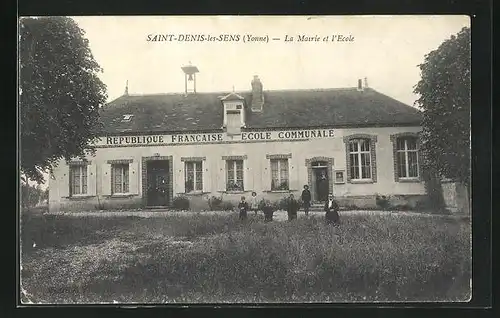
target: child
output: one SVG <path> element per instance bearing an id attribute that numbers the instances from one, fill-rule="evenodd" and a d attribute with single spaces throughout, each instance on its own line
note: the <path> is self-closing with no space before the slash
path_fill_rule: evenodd
<path id="1" fill-rule="evenodd" d="M 254 211 L 256 217 L 257 215 L 258 209 L 259 209 L 258 205 L 259 203 L 257 198 L 257 194 L 256 192 L 252 192 L 252 196 L 250 202 L 250 207 L 252 211 Z"/>
<path id="2" fill-rule="evenodd" d="M 303 188 L 305 189 L 302 191 L 301 198 L 302 200 L 305 213 L 306 216 L 308 216 L 310 205 L 311 198 L 311 194 L 309 190 L 309 186 L 308 185 L 304 185 Z"/>
<path id="3" fill-rule="evenodd" d="M 247 218 L 247 212 L 249 208 L 248 204 L 245 200 L 245 197 L 243 196 L 242 195 L 241 200 L 238 206 L 240 212 L 239 213 L 239 219 L 242 220 L 246 220 Z"/>
<path id="4" fill-rule="evenodd" d="M 264 213 L 265 218 L 265 222 L 271 222 L 273 219 L 273 215 L 274 209 L 270 202 L 266 200 L 262 209 Z"/>
<path id="5" fill-rule="evenodd" d="M 294 195 L 292 194 L 290 194 L 290 195 L 287 206 L 288 219 L 289 221 L 297 219 L 297 212 L 299 209 L 299 203 L 294 199 Z"/>

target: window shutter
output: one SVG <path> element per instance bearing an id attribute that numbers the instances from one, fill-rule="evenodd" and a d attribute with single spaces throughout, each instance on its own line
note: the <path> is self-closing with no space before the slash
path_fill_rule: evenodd
<path id="1" fill-rule="evenodd" d="M 289 159 L 288 161 L 288 170 L 289 186 L 289 190 L 299 190 L 301 189 L 301 185 L 299 184 L 298 171 L 294 167 L 290 161 Z"/>
<path id="2" fill-rule="evenodd" d="M 87 192 L 89 196 L 95 196 L 96 194 L 96 165 L 94 164 L 90 164 L 86 166 L 87 168 Z"/>
<path id="3" fill-rule="evenodd" d="M 103 165 L 102 170 L 102 179 L 101 177 L 102 182 L 101 187 L 102 185 L 102 194 L 105 195 L 111 195 L 111 164 L 107 164 L 107 163 Z"/>
<path id="4" fill-rule="evenodd" d="M 70 184 L 71 182 L 70 175 L 70 171 L 71 167 L 69 165 L 68 168 L 67 172 L 62 175 L 59 179 L 59 195 L 61 198 L 68 197 L 69 195 Z"/>
<path id="5" fill-rule="evenodd" d="M 178 186 L 181 193 L 185 193 L 186 192 L 186 188 L 185 184 L 186 180 L 186 162 L 181 162 L 182 168 L 180 172 L 178 172 L 177 176 L 177 180 L 179 180 L 180 181 Z"/>
<path id="6" fill-rule="evenodd" d="M 130 162 L 129 165 L 129 192 L 132 194 L 139 194 L 139 162 Z"/>
<path id="7" fill-rule="evenodd" d="M 222 160 L 222 164 L 219 170 L 220 171 L 213 171 L 213 173 L 212 174 L 216 183 L 216 189 L 219 191 L 226 191 L 226 184 L 227 166 L 227 162 Z"/>
<path id="8" fill-rule="evenodd" d="M 252 187 L 250 178 L 251 178 L 249 169 L 248 168 L 248 163 L 245 161 L 247 160 L 242 160 L 243 164 L 243 183 L 244 189 L 245 191 L 252 190 L 253 190 Z"/>
<path id="9" fill-rule="evenodd" d="M 263 191 L 270 191 L 271 189 L 271 169 L 270 160 L 266 160 L 262 170 L 262 187 Z"/>

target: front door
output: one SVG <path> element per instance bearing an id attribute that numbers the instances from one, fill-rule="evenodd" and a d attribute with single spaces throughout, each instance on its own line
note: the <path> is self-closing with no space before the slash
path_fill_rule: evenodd
<path id="1" fill-rule="evenodd" d="M 313 180 L 314 184 L 313 197 L 314 201 L 319 202 L 324 202 L 327 200 L 329 191 L 329 186 L 328 169 L 325 162 L 316 162 L 312 164 L 313 171 L 313 175 L 314 179 Z"/>
<path id="2" fill-rule="evenodd" d="M 148 187 L 147 200 L 147 206 L 168 206 L 170 202 L 169 192 L 169 162 L 166 160 L 152 160 L 147 163 L 147 183 Z"/>

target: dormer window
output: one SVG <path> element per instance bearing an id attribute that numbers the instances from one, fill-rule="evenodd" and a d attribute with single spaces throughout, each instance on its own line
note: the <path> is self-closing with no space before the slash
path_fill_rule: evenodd
<path id="1" fill-rule="evenodd" d="M 121 122 L 130 122 L 133 116 L 132 114 L 125 114 L 122 119 Z"/>
<path id="2" fill-rule="evenodd" d="M 223 127 L 225 127 L 228 134 L 232 135 L 241 134 L 241 127 L 245 127 L 245 117 L 244 98 L 236 93 L 230 93 L 230 94 L 222 98 L 221 99 L 224 109 L 224 118 Z"/>
<path id="3" fill-rule="evenodd" d="M 227 110 L 226 114 L 227 120 L 227 124 L 226 126 L 228 135 L 229 134 L 237 134 L 241 133 L 242 121 L 241 116 L 242 118 L 241 111 L 239 110 Z"/>

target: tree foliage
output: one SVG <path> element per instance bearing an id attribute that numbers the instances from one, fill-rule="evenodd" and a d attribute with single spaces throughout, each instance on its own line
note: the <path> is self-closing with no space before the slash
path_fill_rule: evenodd
<path id="1" fill-rule="evenodd" d="M 43 171 L 50 171 L 59 160 L 63 158 L 68 160 L 73 157 L 83 157 L 85 153 L 94 151 L 89 144 L 98 134 L 100 129 L 98 109 L 106 102 L 106 87 L 97 76 L 102 70 L 93 57 L 83 30 L 79 28 L 75 21 L 66 17 L 43 17 L 39 18 L 21 18 L 19 27 L 20 37 L 20 90 L 19 94 L 20 118 L 20 134 L 21 170 L 29 179 L 42 183 L 44 182 Z"/>
<path id="2" fill-rule="evenodd" d="M 470 28 L 463 28 L 458 34 L 445 41 L 435 50 L 426 55 L 424 63 L 420 65 L 421 79 L 416 86 L 414 92 L 420 96 L 416 103 L 423 111 L 422 151 L 426 166 L 442 177 L 450 178 L 469 186 L 471 169 L 470 150 L 470 78 L 471 71 L 470 64 Z"/>
<path id="3" fill-rule="evenodd" d="M 40 186 L 30 185 L 26 183 L 21 183 L 21 204 L 23 208 L 28 208 L 35 207 L 37 204 L 42 203 L 43 200 L 48 200 L 48 189 L 44 191 Z"/>

